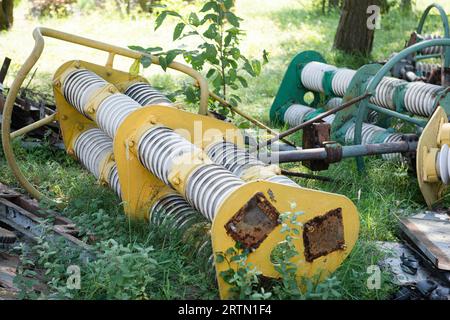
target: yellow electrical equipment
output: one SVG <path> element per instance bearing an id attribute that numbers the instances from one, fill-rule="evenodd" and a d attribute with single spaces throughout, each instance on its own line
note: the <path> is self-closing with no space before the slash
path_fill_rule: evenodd
<path id="1" fill-rule="evenodd" d="M 271 259 L 271 254 L 285 238 L 280 219 L 281 214 L 294 210 L 299 212 L 298 221 L 301 225 L 300 235 L 294 239 L 294 244 L 301 256 L 292 259 L 299 266 L 297 274 L 300 278 L 318 276 L 322 279 L 338 268 L 354 247 L 359 234 L 359 217 L 355 205 L 345 196 L 269 181 L 280 172 L 275 166 L 258 172 L 250 168 L 242 179 L 220 164 L 211 160 L 206 149 L 217 142 L 230 142 L 238 148 L 244 148 L 244 140 L 237 127 L 209 116 L 206 108 L 208 95 L 206 80 L 187 67 L 177 64 L 171 66 L 196 78 L 202 92 L 199 114 L 190 113 L 164 104 L 140 105 L 123 92 L 133 84 L 147 82 L 142 77 L 116 70 L 112 67 L 114 55 L 119 54 L 138 60 L 143 54 L 51 30 L 45 29 L 46 35 L 110 52 L 107 64 L 102 66 L 82 61 L 69 61 L 59 68 L 54 77 L 54 91 L 57 108 L 57 118 L 60 122 L 64 142 L 69 154 L 76 155 L 76 143 L 89 132 L 103 131 L 105 141 L 111 139 L 111 149 L 104 149 L 102 156 L 92 160 L 100 170 L 99 179 L 107 181 L 107 172 L 113 167 L 117 168 L 120 191 L 127 216 L 151 219 L 151 209 L 158 201 L 173 195 L 185 200 L 184 206 L 191 205 L 212 222 L 211 234 L 213 253 L 222 253 L 238 243 L 250 250 L 248 259 L 264 276 L 275 278 L 279 276 Z M 221 272 L 231 268 L 236 270 L 237 264 L 215 263 L 221 298 L 229 298 L 229 285 L 222 279 Z M 20 171 L 14 170 L 16 175 L 31 194 L 42 197 L 24 178 Z M 40 53 L 25 64 L 21 74 L 29 72 Z M 37 51 L 43 47 L 41 29 L 36 29 L 35 36 L 38 40 Z M 87 91 L 82 79 L 92 80 L 98 84 Z M 13 94 L 23 80 L 20 76 L 12 88 Z M 10 101 L 7 101 L 6 111 L 10 109 Z M 116 115 L 122 112 L 119 122 Z M 14 157 L 7 160 L 14 164 Z"/>

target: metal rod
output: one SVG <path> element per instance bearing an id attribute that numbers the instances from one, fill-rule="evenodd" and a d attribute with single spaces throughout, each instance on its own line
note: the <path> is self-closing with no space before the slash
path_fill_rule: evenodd
<path id="1" fill-rule="evenodd" d="M 279 134 L 274 130 L 261 122 L 240 110 L 231 105 L 230 103 L 216 94 L 212 92 L 209 92 L 210 97 L 215 100 L 219 102 L 222 106 L 224 106 L 228 108 L 232 111 L 238 114 L 247 120 L 259 127 L 265 130 L 269 133 L 275 136 Z M 280 139 L 280 140 L 293 147 L 297 147 L 293 143 L 289 141 L 284 139 Z"/>
<path id="2" fill-rule="evenodd" d="M 37 129 L 50 123 L 56 120 L 56 113 L 53 114 L 42 119 L 22 128 L 15 131 L 10 134 L 10 138 L 13 139 L 17 137 L 25 134 Z"/>
<path id="3" fill-rule="evenodd" d="M 376 105 L 369 103 L 368 108 L 387 115 L 398 118 L 405 121 L 415 124 L 421 127 L 425 127 L 427 123 L 427 120 L 424 120 L 411 117 L 411 116 L 400 113 L 386 108 L 380 107 Z"/>
<path id="4" fill-rule="evenodd" d="M 359 102 L 373 95 L 368 92 L 360 96 L 356 97 L 341 105 L 327 111 L 303 123 L 289 129 L 283 132 L 261 144 L 256 147 L 258 150 L 268 146 L 277 141 L 298 131 L 332 114 L 334 114 Z"/>
<path id="5" fill-rule="evenodd" d="M 342 158 L 347 158 L 363 156 L 369 156 L 385 154 L 410 152 L 416 150 L 417 146 L 417 142 L 412 142 L 402 141 L 400 142 L 396 142 L 376 144 L 356 145 L 342 147 Z M 325 160 L 328 156 L 325 148 L 315 148 L 313 149 L 309 149 L 292 151 L 274 152 L 270 155 L 271 162 L 287 163 L 292 162 L 298 162 L 310 160 Z"/>

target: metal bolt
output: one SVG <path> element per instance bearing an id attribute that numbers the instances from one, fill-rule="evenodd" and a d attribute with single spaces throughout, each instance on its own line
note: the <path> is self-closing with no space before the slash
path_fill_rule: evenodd
<path id="1" fill-rule="evenodd" d="M 80 67 L 80 62 L 77 61 L 74 65 L 75 68 L 79 69 Z"/>
<path id="2" fill-rule="evenodd" d="M 114 87 L 111 87 L 107 90 L 111 93 L 114 93 L 115 91 Z"/>
<path id="3" fill-rule="evenodd" d="M 84 125 L 82 124 L 78 124 L 77 127 L 77 129 L 82 130 L 84 127 Z"/>
<path id="4" fill-rule="evenodd" d="M 155 116 L 151 116 L 149 119 L 149 123 L 152 124 L 156 124 L 157 122 L 157 118 Z"/>
<path id="5" fill-rule="evenodd" d="M 74 155 L 74 150 L 71 148 L 70 147 L 67 151 L 68 154 L 70 155 Z"/>
<path id="6" fill-rule="evenodd" d="M 94 113 L 95 111 L 94 107 L 89 107 L 88 109 L 88 113 Z"/>
<path id="7" fill-rule="evenodd" d="M 176 177 L 172 179 L 172 183 L 175 185 L 179 185 L 181 182 L 179 178 L 177 177 Z"/>
<path id="8" fill-rule="evenodd" d="M 342 250 L 346 250 L 347 249 L 347 245 L 346 244 L 342 244 L 341 247 Z"/>
<path id="9" fill-rule="evenodd" d="M 55 80 L 54 82 L 54 86 L 59 87 L 61 86 L 61 84 L 60 80 Z"/>
<path id="10" fill-rule="evenodd" d="M 128 144 L 129 147 L 133 147 L 135 145 L 135 141 L 134 140 L 130 140 Z"/>
<path id="11" fill-rule="evenodd" d="M 307 231 L 310 232 L 314 232 L 315 228 L 312 226 L 307 226 Z"/>
<path id="12" fill-rule="evenodd" d="M 62 115 L 61 118 L 61 120 L 67 120 L 68 118 L 68 116 L 66 115 Z"/>

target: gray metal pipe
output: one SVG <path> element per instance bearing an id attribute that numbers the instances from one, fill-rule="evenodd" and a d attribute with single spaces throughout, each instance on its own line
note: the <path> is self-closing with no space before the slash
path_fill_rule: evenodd
<path id="1" fill-rule="evenodd" d="M 376 144 L 342 146 L 342 158 L 346 158 L 362 156 L 370 156 L 395 153 L 414 152 L 417 148 L 417 141 L 399 141 L 401 142 L 396 142 Z M 271 163 L 281 163 L 298 162 L 310 160 L 326 160 L 328 157 L 328 153 L 326 148 L 315 148 L 313 149 L 307 149 L 290 151 L 272 152 L 266 159 L 262 159 L 263 161 Z"/>

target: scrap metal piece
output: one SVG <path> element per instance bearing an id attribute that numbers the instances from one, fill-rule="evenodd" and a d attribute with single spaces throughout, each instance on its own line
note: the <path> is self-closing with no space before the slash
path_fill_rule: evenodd
<path id="1" fill-rule="evenodd" d="M 15 242 L 17 238 L 15 234 L 9 230 L 5 229 L 0 226 L 0 244 L 10 244 Z"/>
<path id="2" fill-rule="evenodd" d="M 240 243 L 245 247 L 255 249 L 263 242 L 270 232 L 272 232 L 279 223 L 279 213 L 277 210 L 264 195 L 263 193 L 257 193 L 226 223 L 225 228 L 227 232 L 235 241 Z"/>
<path id="3" fill-rule="evenodd" d="M 331 133 L 331 125 L 328 123 L 313 123 L 312 125 L 305 127 L 303 131 L 302 142 L 303 149 L 310 149 L 323 147 L 324 142 L 329 141 Z M 326 160 L 310 160 L 306 161 L 302 161 L 303 165 L 313 171 L 320 171 L 328 169 L 329 165 Z"/>
<path id="4" fill-rule="evenodd" d="M 341 208 L 337 208 L 319 216 L 315 217 L 304 224 L 303 237 L 305 250 L 304 253 L 306 261 L 311 262 L 319 257 L 327 255 L 335 251 L 345 249 L 344 228 Z"/>
<path id="5" fill-rule="evenodd" d="M 400 227 L 405 234 L 423 253 L 438 269 L 445 270 L 450 270 L 450 217 L 447 215 L 439 214 L 428 211 L 408 218 L 400 218 Z"/>

